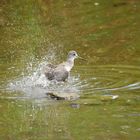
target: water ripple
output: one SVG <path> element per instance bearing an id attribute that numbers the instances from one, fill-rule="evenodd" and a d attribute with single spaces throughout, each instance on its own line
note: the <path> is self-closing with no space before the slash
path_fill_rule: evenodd
<path id="1" fill-rule="evenodd" d="M 84 85 L 81 86 L 86 87 L 86 89 L 83 89 L 87 91 L 87 92 L 104 91 L 122 91 L 135 90 L 140 89 L 140 67 L 136 66 L 128 65 L 100 65 L 96 66 L 92 66 L 86 67 L 88 66 L 77 67 L 77 71 L 79 71 L 83 74 L 81 76 L 83 80 L 85 76 L 86 78 Z"/>

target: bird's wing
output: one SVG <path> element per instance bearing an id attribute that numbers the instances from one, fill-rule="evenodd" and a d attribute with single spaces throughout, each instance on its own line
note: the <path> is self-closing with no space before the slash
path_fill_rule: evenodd
<path id="1" fill-rule="evenodd" d="M 50 80 L 53 80 L 54 76 L 53 73 L 54 69 L 58 66 L 50 64 L 49 64 L 47 65 L 46 66 L 44 72 L 45 76 Z"/>
<path id="2" fill-rule="evenodd" d="M 69 74 L 69 72 L 65 70 L 65 68 L 60 66 L 59 64 L 59 67 L 58 67 L 55 69 L 54 70 L 53 74 L 54 72 L 54 78 L 58 81 L 64 81 L 68 78 Z"/>
<path id="3" fill-rule="evenodd" d="M 53 70 L 57 67 L 56 65 L 48 64 L 44 67 L 44 72 L 47 73 L 45 72 L 49 72 Z"/>
<path id="4" fill-rule="evenodd" d="M 58 66 L 57 65 L 49 64 L 48 63 L 46 67 L 54 69 Z"/>

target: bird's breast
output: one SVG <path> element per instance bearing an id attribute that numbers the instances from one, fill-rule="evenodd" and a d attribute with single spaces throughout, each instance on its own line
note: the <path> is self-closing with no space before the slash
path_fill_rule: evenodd
<path id="1" fill-rule="evenodd" d="M 69 73 L 72 68 L 72 66 L 66 65 L 65 66 L 66 72 L 67 70 Z"/>

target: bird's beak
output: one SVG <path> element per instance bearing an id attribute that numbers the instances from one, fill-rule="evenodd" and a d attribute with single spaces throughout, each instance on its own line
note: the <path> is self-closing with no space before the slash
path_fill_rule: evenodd
<path id="1" fill-rule="evenodd" d="M 87 61 L 87 60 L 79 56 L 76 58 L 79 58 L 83 60 Z"/>

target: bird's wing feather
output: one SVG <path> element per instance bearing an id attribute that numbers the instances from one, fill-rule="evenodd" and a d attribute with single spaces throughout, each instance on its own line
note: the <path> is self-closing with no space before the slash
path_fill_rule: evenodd
<path id="1" fill-rule="evenodd" d="M 52 68 L 53 69 L 57 67 L 57 65 L 49 64 L 48 65 L 47 63 L 46 68 Z"/>
<path id="2" fill-rule="evenodd" d="M 64 81 L 68 78 L 69 74 L 68 70 L 67 72 L 65 68 L 61 67 L 56 67 L 58 68 L 54 69 L 54 74 L 53 72 L 54 76 L 54 80 L 55 79 L 58 81 Z"/>
<path id="3" fill-rule="evenodd" d="M 50 80 L 53 80 L 54 78 L 53 72 L 54 70 L 57 66 L 56 65 L 48 64 L 45 68 L 45 72 L 44 73 L 46 77 Z"/>
<path id="4" fill-rule="evenodd" d="M 64 65 L 65 67 L 65 63 L 60 63 L 62 64 L 56 65 L 48 64 L 46 67 L 45 71 L 45 75 L 49 80 L 53 80 L 54 79 L 58 81 L 64 81 L 68 78 L 69 74 L 69 72 L 65 69 Z"/>

